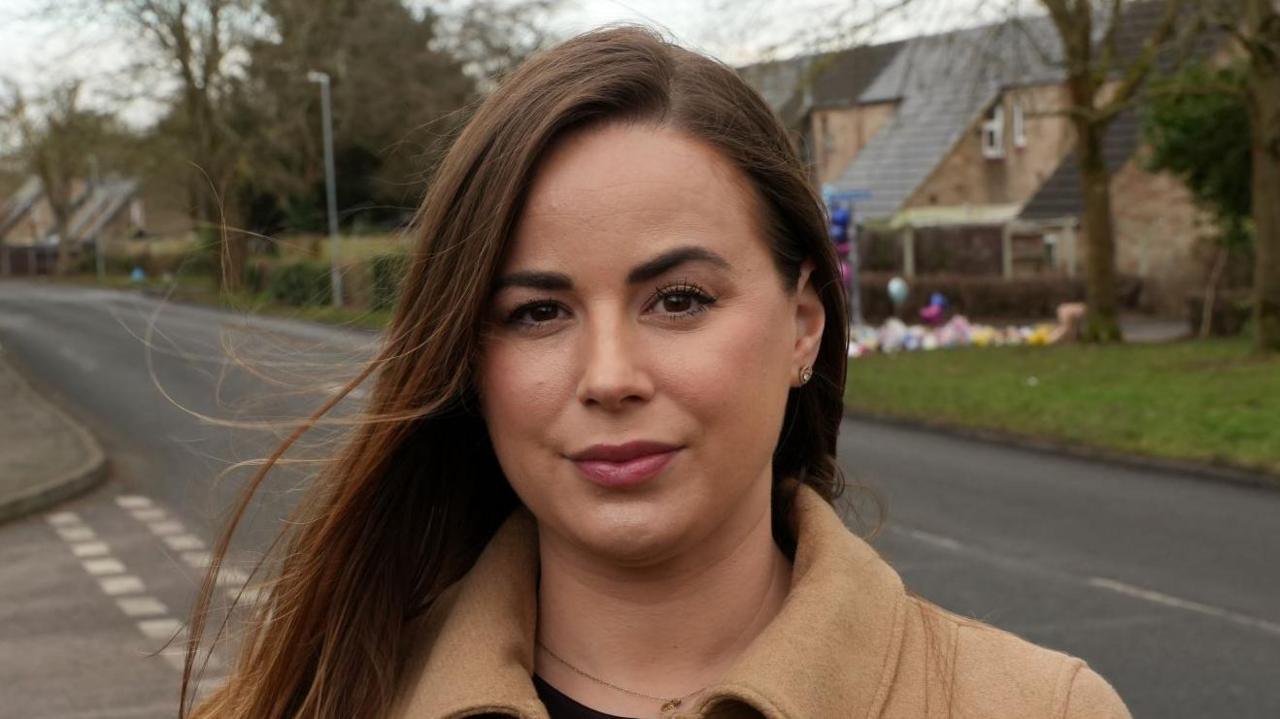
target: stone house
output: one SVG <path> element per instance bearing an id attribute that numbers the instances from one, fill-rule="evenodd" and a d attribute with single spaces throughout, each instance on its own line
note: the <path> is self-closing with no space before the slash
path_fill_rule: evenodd
<path id="1" fill-rule="evenodd" d="M 53 209 L 38 178 L 33 176 L 26 179 L 16 191 L 0 203 L 0 275 L 26 275 L 51 272 L 59 243 Z M 138 180 L 112 175 L 95 183 L 80 181 L 73 184 L 71 210 L 66 229 L 74 253 L 91 252 L 98 242 L 108 243 L 123 240 L 141 233 L 146 225 Z"/>
<path id="2" fill-rule="evenodd" d="M 870 226 L 898 233 L 902 272 L 915 273 L 917 239 L 926 234 L 994 242 L 998 266 L 988 268 L 1007 277 L 1046 273 L 1076 274 L 1083 267 L 1085 240 L 1080 234 L 1081 199 L 1072 128 L 1061 110 L 1068 104 L 1056 32 L 1047 18 L 1031 17 L 960 31 L 807 58 L 745 69 L 743 74 L 759 87 L 763 77 L 773 84 L 766 96 L 785 120 L 805 153 L 815 181 L 837 195 L 854 198 L 856 215 Z M 1198 286 L 1204 270 L 1199 248 L 1205 222 L 1182 183 L 1171 176 L 1150 174 L 1143 167 L 1140 116 L 1132 110 L 1116 119 L 1104 143 L 1108 164 L 1115 174 L 1112 189 L 1116 228 L 1117 270 L 1143 279 L 1145 306 L 1169 313 L 1180 311 L 1185 294 Z M 1135 57 L 1161 9 L 1160 3 L 1133 3 L 1117 42 L 1121 59 Z"/>

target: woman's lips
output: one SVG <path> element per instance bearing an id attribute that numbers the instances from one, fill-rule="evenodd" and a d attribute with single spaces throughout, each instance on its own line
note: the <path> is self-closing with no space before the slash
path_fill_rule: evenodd
<path id="1" fill-rule="evenodd" d="M 674 449 L 667 451 L 646 455 L 619 462 L 583 459 L 574 461 L 575 466 L 589 480 L 601 486 L 609 488 L 619 488 L 634 487 L 651 479 L 660 473 L 679 450 Z"/>

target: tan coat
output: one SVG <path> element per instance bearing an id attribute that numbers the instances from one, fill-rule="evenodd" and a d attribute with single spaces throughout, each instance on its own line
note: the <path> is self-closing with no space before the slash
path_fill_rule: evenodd
<path id="1" fill-rule="evenodd" d="M 1110 685 L 1080 660 L 1035 646 L 1009 633 L 948 613 L 907 594 L 899 576 L 872 548 L 846 528 L 835 511 L 812 490 L 801 487 L 794 508 L 798 539 L 791 590 L 782 609 L 722 680 L 669 716 L 789 719 L 861 718 L 906 719 L 934 718 L 1125 719 L 1130 715 Z M 534 652 L 537 561 L 536 527 L 529 513 L 520 511 L 502 526 L 469 574 L 447 592 L 426 617 L 415 642 L 420 654 L 411 662 L 393 718 L 436 719 L 492 714 L 530 719 L 547 717 L 531 682 Z"/>

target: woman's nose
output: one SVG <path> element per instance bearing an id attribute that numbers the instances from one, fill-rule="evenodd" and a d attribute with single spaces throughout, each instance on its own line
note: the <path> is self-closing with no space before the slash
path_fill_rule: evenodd
<path id="1" fill-rule="evenodd" d="M 588 327 L 583 342 L 583 360 L 578 392 L 578 400 L 587 406 L 596 405 L 606 410 L 617 411 L 631 404 L 643 403 L 652 397 L 653 391 L 652 379 L 645 367 L 639 340 L 634 329 L 627 327 L 625 321 L 596 322 Z"/>

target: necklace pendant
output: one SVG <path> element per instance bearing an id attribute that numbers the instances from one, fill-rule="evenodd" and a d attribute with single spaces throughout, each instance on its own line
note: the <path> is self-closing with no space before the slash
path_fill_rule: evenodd
<path id="1" fill-rule="evenodd" d="M 683 699 L 677 698 L 675 699 L 670 699 L 663 704 L 661 708 L 661 712 L 665 713 L 673 711 L 681 706 Z"/>

